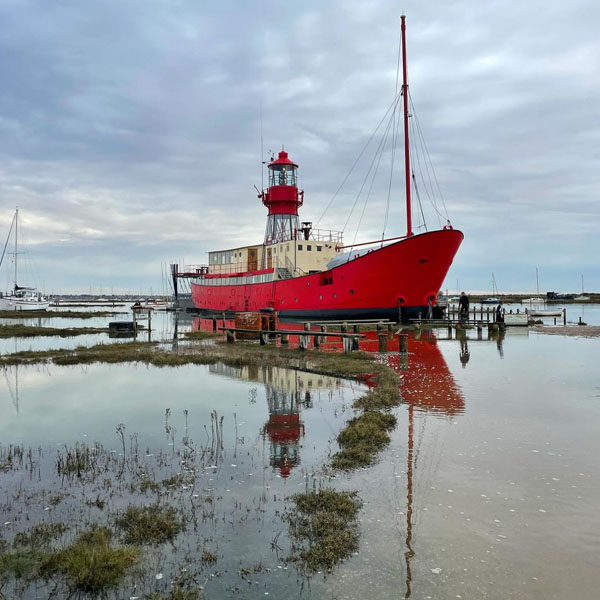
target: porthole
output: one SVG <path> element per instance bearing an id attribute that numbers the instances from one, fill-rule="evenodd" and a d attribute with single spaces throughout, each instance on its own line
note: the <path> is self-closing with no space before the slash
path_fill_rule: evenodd
<path id="1" fill-rule="evenodd" d="M 322 300 L 323 298 L 323 296 L 321 295 L 319 295 L 319 300 Z"/>
<path id="2" fill-rule="evenodd" d="M 353 295 L 354 295 L 354 290 L 352 289 L 350 289 L 350 294 Z"/>
<path id="3" fill-rule="evenodd" d="M 334 291 L 333 296 L 333 298 L 337 298 L 337 295 Z"/>

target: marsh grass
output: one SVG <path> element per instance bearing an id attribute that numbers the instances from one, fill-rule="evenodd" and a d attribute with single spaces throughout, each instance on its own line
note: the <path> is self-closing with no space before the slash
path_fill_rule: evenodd
<path id="1" fill-rule="evenodd" d="M 16 325 L 0 325 L 0 338 L 25 337 L 46 337 L 51 336 L 68 337 L 72 337 L 80 335 L 105 333 L 109 331 L 108 328 L 83 327 L 79 328 L 58 328 L 35 326 L 31 326 L 18 324 Z"/>
<path id="2" fill-rule="evenodd" d="M 284 516 L 288 523 L 292 547 L 290 560 L 299 564 L 304 571 L 309 573 L 323 570 L 330 571 L 340 562 L 358 550 L 359 534 L 357 516 L 362 503 L 355 492 L 343 492 L 330 489 L 316 491 L 295 495 L 291 497 L 294 506 L 287 510 Z"/>
<path id="3" fill-rule="evenodd" d="M 332 457 L 331 465 L 334 469 L 347 470 L 363 467 L 372 464 L 376 458 L 377 453 L 390 442 L 390 437 L 387 432 L 395 427 L 397 418 L 393 415 L 379 412 L 370 411 L 350 420 L 347 425 L 340 433 L 337 438 L 341 450 Z"/>
<path id="4" fill-rule="evenodd" d="M 183 522 L 178 516 L 177 510 L 171 506 L 164 506 L 157 503 L 152 505 L 141 507 L 129 505 L 123 514 L 116 519 L 116 524 L 124 533 L 124 543 L 140 545 L 144 544 L 157 545 L 172 541 L 185 527 Z"/>
<path id="5" fill-rule="evenodd" d="M 189 331 L 184 333 L 184 339 L 191 340 L 201 340 L 222 337 L 222 333 L 217 332 L 197 331 Z"/>
<path id="6" fill-rule="evenodd" d="M 26 532 L 20 532 L 16 534 L 13 543 L 13 547 L 31 547 L 35 548 L 46 547 L 61 537 L 69 530 L 69 526 L 64 523 L 59 522 L 55 523 L 38 523 Z"/>
<path id="7" fill-rule="evenodd" d="M 19 319 L 28 318 L 26 319 L 42 318 L 46 319 L 53 318 L 75 318 L 86 319 L 98 317 L 107 317 L 121 314 L 125 314 L 121 311 L 92 311 L 88 312 L 80 311 L 56 311 L 28 311 L 24 314 L 23 311 L 0 311 L 0 318 L 7 319 Z"/>
<path id="8" fill-rule="evenodd" d="M 146 596 L 146 600 L 199 600 L 204 597 L 202 587 L 195 587 L 191 589 L 185 589 L 182 587 L 176 585 L 170 592 L 169 594 L 165 596 L 157 593 L 153 593 Z"/>
<path id="9" fill-rule="evenodd" d="M 58 451 L 56 462 L 56 470 L 58 475 L 65 476 L 75 476 L 80 477 L 84 474 L 92 472 L 97 468 L 97 456 L 98 458 L 97 448 L 92 448 L 86 444 L 76 443 L 73 448 L 65 447 L 63 451 Z"/>
<path id="10" fill-rule="evenodd" d="M 112 532 L 108 528 L 95 526 L 79 535 L 71 545 L 43 559 L 40 565 L 40 573 L 45 578 L 51 578 L 57 574 L 62 574 L 66 576 L 69 583 L 75 589 L 91 593 L 98 593 L 118 585 L 130 567 L 138 562 L 140 554 L 138 548 L 128 547 L 113 547 L 112 542 Z"/>

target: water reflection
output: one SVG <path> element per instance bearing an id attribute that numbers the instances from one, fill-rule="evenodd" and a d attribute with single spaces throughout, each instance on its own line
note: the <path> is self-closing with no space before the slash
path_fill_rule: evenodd
<path id="1" fill-rule="evenodd" d="M 409 337 L 409 352 L 404 355 L 388 355 L 388 365 L 402 374 L 401 389 L 403 404 L 407 406 L 406 502 L 406 513 L 403 561 L 404 561 L 405 587 L 404 598 L 411 598 L 413 578 L 411 563 L 416 554 L 414 547 L 414 528 L 418 518 L 415 505 L 417 454 L 416 448 L 420 447 L 422 439 L 415 439 L 415 412 L 420 413 L 424 419 L 429 414 L 450 418 L 463 413 L 465 409 L 465 400 L 437 344 L 435 333 L 432 329 L 423 329 L 415 335 L 410 331 L 404 331 Z M 463 331 L 459 338 L 460 342 L 460 360 L 463 368 L 470 359 L 466 334 Z M 419 434 L 423 436 L 423 427 Z"/>
<path id="2" fill-rule="evenodd" d="M 252 381 L 264 384 L 269 416 L 261 431 L 262 437 L 270 442 L 270 465 L 284 478 L 289 477 L 293 468 L 301 463 L 300 452 L 305 431 L 305 426 L 300 416 L 301 410 L 313 408 L 312 394 L 318 390 L 330 390 L 342 387 L 342 382 L 338 378 L 294 371 L 274 366 L 258 365 L 235 367 L 218 363 L 208 367 L 211 373 Z"/>

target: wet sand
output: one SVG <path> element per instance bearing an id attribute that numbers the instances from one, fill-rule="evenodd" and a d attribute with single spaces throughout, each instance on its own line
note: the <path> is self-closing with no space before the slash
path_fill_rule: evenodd
<path id="1" fill-rule="evenodd" d="M 574 337 L 580 337 L 591 338 L 600 337 L 600 326 L 542 326 L 535 326 L 530 328 L 530 331 L 546 334 L 560 335 Z"/>

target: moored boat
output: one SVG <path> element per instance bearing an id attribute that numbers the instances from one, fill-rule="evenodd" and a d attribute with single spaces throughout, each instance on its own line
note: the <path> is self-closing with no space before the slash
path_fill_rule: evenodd
<path id="1" fill-rule="evenodd" d="M 406 235 L 359 244 L 344 245 L 342 232 L 314 229 L 311 222 L 300 222 L 298 210 L 304 203 L 304 191 L 297 188 L 297 166 L 284 149 L 268 163 L 269 187 L 259 192 L 259 198 L 268 210 L 266 233 L 263 243 L 209 253 L 209 263 L 197 269 L 191 284 L 192 297 L 195 307 L 202 311 L 213 312 L 255 311 L 267 308 L 277 310 L 282 317 L 303 318 L 373 318 L 408 319 L 419 314 L 435 314 L 438 293 L 464 236 L 449 224 L 438 230 L 415 234 L 412 227 L 411 200 L 411 176 L 408 133 L 408 88 L 406 74 L 405 20 L 402 15 L 402 50 L 403 80 L 402 91 L 404 127 L 406 213 Z"/>
<path id="2" fill-rule="evenodd" d="M 534 317 L 555 317 L 563 315 L 563 310 L 552 310 L 554 309 L 542 310 L 533 309 L 529 310 L 527 314 Z"/>
<path id="3" fill-rule="evenodd" d="M 0 293 L 0 310 L 7 311 L 44 311 L 49 307 L 50 301 L 42 295 L 43 294 L 33 287 L 19 286 L 18 281 L 18 238 L 19 210 L 15 208 L 15 213 L 12 221 L 2 255 L 0 258 L 0 267 L 5 256 L 5 252 L 12 234 L 14 237 L 14 287 L 10 292 L 4 293 Z"/>

